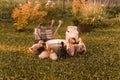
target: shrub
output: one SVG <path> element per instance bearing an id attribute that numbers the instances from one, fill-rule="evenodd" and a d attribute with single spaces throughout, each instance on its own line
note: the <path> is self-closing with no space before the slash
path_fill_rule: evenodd
<path id="1" fill-rule="evenodd" d="M 19 7 L 14 9 L 12 15 L 12 16 L 15 21 L 14 25 L 17 27 L 17 30 L 23 30 L 24 27 L 30 22 L 37 21 L 41 21 L 43 18 L 47 13 L 47 12 L 40 10 L 41 6 L 41 3 L 39 1 L 35 1 L 34 5 L 32 6 L 31 2 L 29 0 L 27 3 L 23 4 L 19 4 Z"/>
<path id="2" fill-rule="evenodd" d="M 48 13 L 47 14 L 44 18 L 44 22 L 47 22 L 48 25 L 49 21 L 50 23 L 52 19 L 60 19 L 62 16 L 62 9 L 53 2 L 52 1 L 50 2 L 45 3 L 47 4 L 43 4 L 43 6 L 45 5 L 47 6 L 43 7 L 43 10 L 44 10 Z"/>
<path id="3" fill-rule="evenodd" d="M 15 5 L 15 2 L 14 5 L 11 1 L 7 0 L 0 0 L 0 19 L 11 19 L 12 8 L 13 9 Z"/>
<path id="4" fill-rule="evenodd" d="M 95 27 L 102 23 L 102 22 L 105 17 L 105 13 L 104 8 L 100 2 L 98 1 L 88 3 L 87 4 L 85 0 L 82 0 L 80 4 L 80 2 L 76 2 L 76 0 L 73 2 L 73 4 L 72 8 L 74 9 L 72 9 L 74 17 L 74 22 L 76 22 L 80 24 L 87 24 L 91 25 Z"/>
<path id="5" fill-rule="evenodd" d="M 118 4 L 113 4 L 115 5 L 111 5 L 106 7 L 107 19 L 108 19 L 107 22 L 104 23 L 111 25 L 118 24 L 119 26 L 120 20 L 120 5 Z"/>
<path id="6" fill-rule="evenodd" d="M 52 1 L 49 3 L 43 4 L 43 6 L 46 5 L 46 7 L 43 7 L 43 11 L 44 9 L 47 13 L 47 14 L 44 18 L 46 22 L 47 22 L 47 24 L 53 19 L 57 20 L 62 19 L 65 17 L 63 16 L 67 17 L 71 17 L 72 15 L 71 11 L 71 7 L 67 7 L 67 6 L 63 8 L 62 0 L 59 4 L 55 1 L 54 2 Z M 48 4 L 49 4 L 49 5 L 48 6 Z M 47 20 L 48 21 L 46 21 L 46 20 Z"/>
<path id="7" fill-rule="evenodd" d="M 45 22 L 50 22 L 51 20 L 56 18 L 56 14 L 57 12 L 56 11 L 56 7 L 52 7 L 48 6 L 43 9 L 47 12 L 47 14 L 44 18 L 44 22 L 47 21 Z"/>
<path id="8" fill-rule="evenodd" d="M 106 9 L 107 15 L 108 13 L 108 18 L 115 18 L 120 12 L 120 5 L 110 5 L 112 6 L 107 6 Z"/>

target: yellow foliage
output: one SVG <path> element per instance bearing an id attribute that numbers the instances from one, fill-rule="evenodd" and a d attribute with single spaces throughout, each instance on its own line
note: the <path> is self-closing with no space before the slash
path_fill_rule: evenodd
<path id="1" fill-rule="evenodd" d="M 75 14 L 76 15 L 80 8 L 81 7 L 80 0 L 73 0 L 72 9 L 73 14 Z"/>
<path id="2" fill-rule="evenodd" d="M 72 9 L 73 14 L 76 15 L 78 12 L 78 15 L 80 11 L 84 11 L 82 12 L 88 15 L 89 15 L 94 12 L 96 14 L 100 12 L 101 12 L 102 8 L 103 9 L 101 5 L 98 1 L 94 0 L 94 2 L 93 3 L 89 2 L 91 3 L 86 3 L 86 0 L 80 0 L 82 1 L 78 0 L 73 0 Z"/>
<path id="3" fill-rule="evenodd" d="M 14 18 L 14 19 L 18 17 L 20 12 L 18 8 L 15 8 L 13 11 L 12 17 Z"/>
<path id="4" fill-rule="evenodd" d="M 94 2 L 88 2 L 87 4 L 85 0 L 78 1 L 80 0 L 74 0 L 73 3 L 72 10 L 73 8 L 72 12 L 73 10 L 73 14 L 76 20 L 77 20 L 81 23 L 79 24 L 83 23 L 81 24 L 91 24 L 96 26 L 98 21 L 98 24 L 101 20 L 102 21 L 105 14 L 104 8 L 100 2 L 96 0 L 92 1 Z"/>
<path id="5" fill-rule="evenodd" d="M 47 12 L 43 11 L 40 11 L 41 5 L 42 4 L 38 1 L 35 1 L 34 5 L 35 4 L 32 8 L 31 2 L 29 0 L 27 3 L 23 4 L 19 4 L 19 7 L 14 9 L 12 15 L 12 16 L 15 21 L 14 25 L 16 26 L 18 30 L 22 29 L 27 25 L 29 21 L 36 21 L 34 20 L 38 21 L 42 20 L 42 19 L 46 14 L 47 16 Z"/>
<path id="6" fill-rule="evenodd" d="M 30 10 L 32 10 L 30 18 L 30 20 L 35 20 L 33 21 L 38 20 L 38 21 L 42 20 L 43 16 L 47 15 L 47 12 L 43 11 L 39 11 L 40 6 L 41 8 L 41 3 L 39 1 L 35 1 L 35 6 Z"/>

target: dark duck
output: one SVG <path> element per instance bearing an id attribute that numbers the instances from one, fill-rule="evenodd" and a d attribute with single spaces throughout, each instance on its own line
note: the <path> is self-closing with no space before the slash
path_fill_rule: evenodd
<path id="1" fill-rule="evenodd" d="M 66 54 L 67 54 L 66 48 L 63 41 L 62 43 L 61 41 L 60 53 L 60 57 L 66 58 Z"/>

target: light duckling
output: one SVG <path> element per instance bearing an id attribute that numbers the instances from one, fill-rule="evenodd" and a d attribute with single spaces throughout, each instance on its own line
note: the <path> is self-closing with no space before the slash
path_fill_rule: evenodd
<path id="1" fill-rule="evenodd" d="M 44 51 L 40 53 L 39 56 L 40 59 L 48 58 L 49 57 L 49 53 L 46 51 Z"/>
<path id="2" fill-rule="evenodd" d="M 30 53 L 34 54 L 38 54 L 45 50 L 45 49 L 43 44 L 45 43 L 41 40 L 37 43 L 32 45 L 33 46 L 28 49 Z"/>
<path id="3" fill-rule="evenodd" d="M 85 54 L 86 52 L 86 47 L 84 43 L 81 38 L 79 38 L 79 42 L 77 46 L 76 51 L 78 53 Z"/>
<path id="4" fill-rule="evenodd" d="M 49 57 L 50 59 L 54 61 L 56 61 L 58 58 L 57 54 L 51 49 L 50 48 Z"/>

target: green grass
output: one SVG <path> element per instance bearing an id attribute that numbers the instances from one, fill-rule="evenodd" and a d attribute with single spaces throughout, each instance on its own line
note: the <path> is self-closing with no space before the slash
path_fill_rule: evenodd
<path id="1" fill-rule="evenodd" d="M 32 25 L 32 24 L 27 27 L 24 32 L 17 32 L 11 23 L 3 22 L 1 22 L 0 25 L 0 80 L 120 80 L 120 26 L 116 26 L 105 28 L 94 29 L 92 32 L 88 33 L 80 33 L 79 35 L 83 40 L 87 48 L 87 54 L 85 55 L 77 55 L 73 57 L 68 57 L 65 59 L 60 58 L 58 61 L 52 61 L 49 59 L 45 59 L 43 60 L 39 59 L 37 55 L 32 55 L 27 52 L 28 48 L 32 46 L 34 42 L 33 33 L 33 27 L 36 27 L 36 25 Z M 65 34 L 66 26 L 71 25 L 73 25 L 71 24 L 68 18 L 68 22 L 64 22 L 64 23 L 63 27 L 61 27 L 58 33 L 64 38 Z"/>

